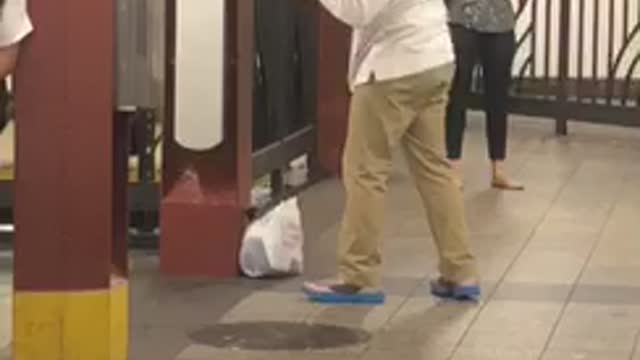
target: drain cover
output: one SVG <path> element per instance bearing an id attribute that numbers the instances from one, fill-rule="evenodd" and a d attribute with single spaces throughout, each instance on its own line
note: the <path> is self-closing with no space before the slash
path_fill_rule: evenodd
<path id="1" fill-rule="evenodd" d="M 257 350 L 319 350 L 343 347 L 365 343 L 370 339 L 370 334 L 362 330 L 330 325 L 310 324 L 279 322 L 246 322 L 244 323 L 220 324 L 204 328 L 191 334 L 190 338 L 198 344 L 224 349 Z"/>

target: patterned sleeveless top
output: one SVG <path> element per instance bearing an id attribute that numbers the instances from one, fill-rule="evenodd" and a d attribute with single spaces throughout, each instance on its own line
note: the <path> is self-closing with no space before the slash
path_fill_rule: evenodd
<path id="1" fill-rule="evenodd" d="M 515 26 L 515 12 L 511 0 L 445 0 L 449 10 L 449 23 L 456 25 L 460 25 L 473 30 L 481 32 L 494 33 L 507 32 L 513 30 Z"/>

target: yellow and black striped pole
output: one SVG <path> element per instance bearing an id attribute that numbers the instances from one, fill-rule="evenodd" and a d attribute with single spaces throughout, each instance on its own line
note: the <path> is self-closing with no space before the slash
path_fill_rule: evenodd
<path id="1" fill-rule="evenodd" d="M 128 326 L 128 284 L 126 278 L 126 166 L 115 165 L 114 144 L 122 140 L 113 117 L 114 0 L 91 1 L 81 0 L 29 1 L 30 11 L 36 30 L 25 44 L 16 78 L 17 168 L 15 187 L 15 219 L 16 227 L 15 256 L 13 356 L 15 360 L 125 360 L 127 356 Z"/>

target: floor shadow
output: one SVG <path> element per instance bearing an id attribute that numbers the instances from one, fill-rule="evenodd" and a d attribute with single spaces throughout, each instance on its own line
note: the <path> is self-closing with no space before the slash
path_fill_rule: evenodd
<path id="1" fill-rule="evenodd" d="M 218 324 L 200 329 L 191 333 L 190 337 L 195 343 L 220 349 L 246 350 L 257 351 L 308 351 L 333 349 L 365 343 L 370 340 L 370 336 L 366 331 L 358 329 L 326 324 L 311 324 L 288 322 L 251 322 L 224 324 Z"/>

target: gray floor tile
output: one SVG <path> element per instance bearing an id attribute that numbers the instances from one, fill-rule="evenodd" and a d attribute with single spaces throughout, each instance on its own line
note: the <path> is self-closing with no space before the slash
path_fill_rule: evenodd
<path id="1" fill-rule="evenodd" d="M 283 360 L 337 360 L 335 359 L 357 360 L 363 357 L 364 349 L 360 348 L 355 350 L 324 351 L 293 352 L 285 352 L 277 354 L 269 354 L 266 360 L 282 359 Z"/>
<path id="2" fill-rule="evenodd" d="M 596 267 L 624 267 L 637 269 L 640 268 L 640 256 L 637 255 L 640 253 L 640 241 L 632 244 L 624 243 L 624 241 L 638 240 L 629 235 L 640 231 L 640 225 L 635 229 L 630 229 L 625 232 L 625 234 L 628 238 L 616 241 L 603 240 L 599 248 L 594 254 L 589 265 Z M 640 213 L 640 208 L 637 212 Z"/>
<path id="3" fill-rule="evenodd" d="M 462 347 L 457 350 L 451 360 L 537 360 L 541 349 L 524 347 L 515 347 L 508 345 L 490 345 L 492 346 L 480 347 L 474 347 L 470 348 L 466 347 Z"/>
<path id="4" fill-rule="evenodd" d="M 454 359 L 514 359 L 519 357 L 523 359 L 535 359 L 543 351 L 548 338 L 552 332 L 554 323 L 562 308 L 563 303 L 543 302 L 492 301 L 487 304 L 469 330 L 456 352 Z"/>
<path id="5" fill-rule="evenodd" d="M 609 329 L 594 327 L 586 329 L 582 328 L 578 330 L 564 329 L 553 339 L 549 349 L 556 351 L 598 351 L 621 352 L 630 351 L 633 345 L 634 334 L 629 332 L 623 333 L 616 333 L 617 329 Z"/>
<path id="6" fill-rule="evenodd" d="M 393 349 L 372 349 L 365 353 L 361 358 L 363 360 L 388 360 L 392 359 L 413 360 L 448 360 L 451 352 L 450 346 L 421 346 L 411 345 L 409 346 Z"/>
<path id="7" fill-rule="evenodd" d="M 577 287 L 572 299 L 573 302 L 611 305 L 640 305 L 640 286 L 627 286 L 605 285 L 590 285 L 582 284 Z"/>
<path id="8" fill-rule="evenodd" d="M 1 349 L 7 346 L 11 343 L 12 315 L 11 299 L 8 297 L 4 297 L 4 298 L 0 296 L 0 349 Z"/>
<path id="9" fill-rule="evenodd" d="M 216 359 L 233 360 L 319 360 L 337 360 L 335 359 L 354 360 L 359 359 L 362 355 L 364 350 L 347 350 L 325 351 L 300 351 L 296 352 L 292 351 L 253 351 L 231 350 L 222 350 L 200 345 L 192 345 L 178 355 L 174 360 L 212 360 Z"/>
<path id="10" fill-rule="evenodd" d="M 266 359 L 264 352 L 249 352 L 237 350 L 221 350 L 206 346 L 196 345 L 190 345 L 176 356 L 174 360 L 207 360 L 214 359 L 237 360 L 259 360 Z"/>
<path id="11" fill-rule="evenodd" d="M 470 304 L 440 303 L 433 301 L 426 301 L 426 299 L 413 298 L 408 301 L 388 323 L 384 329 L 375 334 L 370 346 L 371 350 L 387 350 L 407 348 L 418 348 L 425 352 L 452 350 L 460 340 L 479 309 L 478 306 Z"/>
<path id="12" fill-rule="evenodd" d="M 582 304 L 571 304 L 567 309 L 557 328 L 549 345 L 550 351 L 582 351 L 586 352 L 595 351 L 626 352 L 630 353 L 636 341 L 640 322 L 640 306 L 634 306 Z"/>
<path id="13" fill-rule="evenodd" d="M 580 284 L 589 285 L 625 286 L 636 287 L 640 287 L 640 276 L 637 275 L 640 270 L 640 267 L 603 266 L 589 265 L 585 270 L 583 275 L 580 280 Z"/>
<path id="14" fill-rule="evenodd" d="M 3 282 L 0 275 L 0 297 L 10 296 L 12 294 L 13 290 L 12 283 L 12 279 L 7 279 Z"/>
<path id="15" fill-rule="evenodd" d="M 425 279 L 429 274 L 423 270 L 423 272 L 411 274 L 411 276 L 395 276 L 391 277 L 390 274 L 383 277 L 382 281 L 383 287 L 387 294 L 389 295 L 401 297 L 407 297 L 416 294 L 419 296 L 424 287 L 423 287 Z"/>
<path id="16" fill-rule="evenodd" d="M 582 254 L 569 251 L 539 250 L 528 249 L 522 254 L 509 272 L 506 279 L 507 282 L 520 282 L 541 283 L 564 284 L 571 284 L 576 281 L 587 260 L 587 254 Z"/>
<path id="17" fill-rule="evenodd" d="M 139 329 L 130 335 L 129 360 L 173 360 L 186 348 L 192 344 L 182 327 L 165 328 L 157 327 L 146 328 L 143 332 Z"/>
<path id="18" fill-rule="evenodd" d="M 630 360 L 630 353 L 623 351 L 570 351 L 560 350 L 558 351 L 549 351 L 545 353 L 541 360 Z"/>
<path id="19" fill-rule="evenodd" d="M 511 301 L 501 301 L 493 300 L 486 305 L 471 328 L 470 336 L 475 332 L 482 332 L 489 331 L 501 332 L 508 336 L 513 336 L 516 331 L 522 333 L 532 331 L 527 336 L 545 337 L 551 331 L 554 321 L 560 314 L 563 304 L 551 302 L 533 302 Z"/>
<path id="20" fill-rule="evenodd" d="M 424 325 L 455 325 L 457 324 L 466 326 L 480 309 L 480 305 L 473 303 L 462 303 L 442 301 L 432 297 L 423 297 L 417 296 L 407 300 L 388 323 L 388 327 L 394 329 L 415 330 Z"/>
<path id="21" fill-rule="evenodd" d="M 314 314 L 316 307 L 304 299 L 303 294 L 291 293 L 261 292 L 256 292 L 246 297 L 226 312 L 220 321 L 227 322 L 252 321 L 289 321 L 298 322 L 303 321 Z"/>
<path id="22" fill-rule="evenodd" d="M 405 301 L 405 297 L 389 296 L 383 306 L 368 307 L 364 306 L 324 306 L 318 305 L 314 313 L 306 319 L 307 322 L 321 324 L 329 324 L 362 329 L 369 331 L 376 331 L 384 327 Z"/>
<path id="23" fill-rule="evenodd" d="M 564 303 L 568 300 L 572 285 L 568 284 L 525 283 L 527 282 L 515 283 L 505 282 L 499 287 L 493 297 L 494 300 L 501 301 L 543 302 L 551 302 Z"/>

